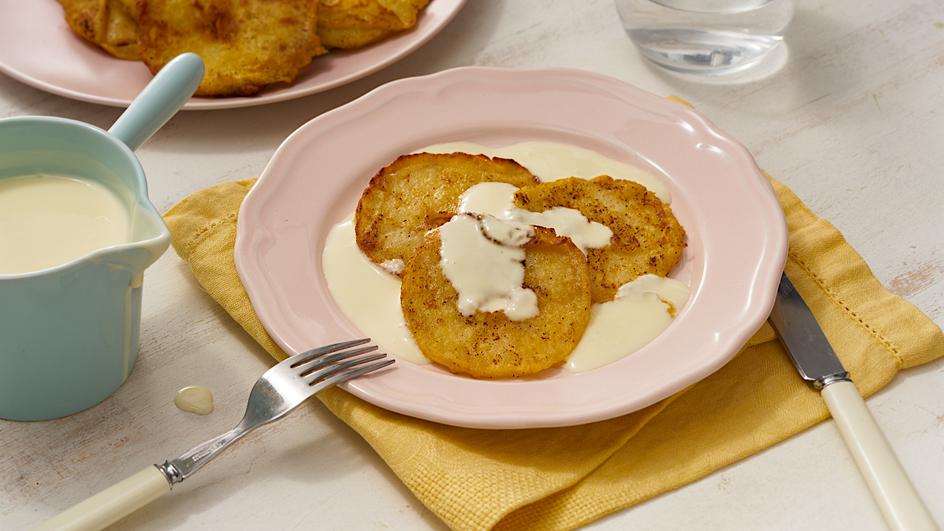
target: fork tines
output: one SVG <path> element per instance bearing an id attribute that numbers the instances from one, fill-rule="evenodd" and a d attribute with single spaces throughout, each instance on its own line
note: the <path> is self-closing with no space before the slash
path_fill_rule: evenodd
<path id="1" fill-rule="evenodd" d="M 290 367 L 294 368 L 305 362 L 317 357 L 369 343 L 369 337 L 355 340 L 327 345 L 298 354 L 287 359 L 282 362 L 283 364 L 288 363 Z"/>
<path id="2" fill-rule="evenodd" d="M 368 373 L 393 364 L 396 360 L 390 359 L 385 359 L 386 353 L 374 353 L 379 348 L 374 345 L 361 346 L 369 342 L 369 337 L 325 346 L 298 354 L 283 361 L 282 364 L 287 364 L 294 372 L 311 386 L 328 387 Z"/>

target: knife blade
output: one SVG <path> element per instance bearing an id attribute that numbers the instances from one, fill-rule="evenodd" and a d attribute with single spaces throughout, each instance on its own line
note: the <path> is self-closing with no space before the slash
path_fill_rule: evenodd
<path id="1" fill-rule="evenodd" d="M 845 443 L 856 463 L 889 527 L 896 530 L 934 530 L 938 528 L 859 393 L 806 303 L 784 272 L 769 320 L 788 355 L 802 377 L 820 391 Z"/>
<path id="2" fill-rule="evenodd" d="M 833 381 L 850 380 L 848 375 L 805 302 L 784 272 L 779 286 L 775 304 L 769 318 L 770 322 L 793 363 L 804 380 L 811 382 L 816 389 L 821 389 Z"/>

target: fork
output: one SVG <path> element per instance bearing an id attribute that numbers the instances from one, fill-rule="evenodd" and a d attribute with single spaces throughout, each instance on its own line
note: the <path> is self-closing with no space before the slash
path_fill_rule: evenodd
<path id="1" fill-rule="evenodd" d="M 189 450 L 178 457 L 158 465 L 150 466 L 85 500 L 37 526 L 36 530 L 100 530 L 169 492 L 174 484 L 182 482 L 235 442 L 257 428 L 283 417 L 313 395 L 322 390 L 393 364 L 395 359 L 384 359 L 387 354 L 374 352 L 378 349 L 365 338 L 320 347 L 288 358 L 269 369 L 258 379 L 251 391 L 243 418 L 234 428 Z"/>

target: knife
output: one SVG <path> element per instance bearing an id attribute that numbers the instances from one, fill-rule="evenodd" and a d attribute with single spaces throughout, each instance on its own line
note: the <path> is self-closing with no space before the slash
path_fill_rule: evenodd
<path id="1" fill-rule="evenodd" d="M 769 319 L 781 342 L 801 376 L 821 393 L 846 445 L 853 457 L 889 527 L 896 530 L 934 530 L 938 528 L 849 376 L 843 367 L 808 307 L 784 272 L 773 309 Z"/>

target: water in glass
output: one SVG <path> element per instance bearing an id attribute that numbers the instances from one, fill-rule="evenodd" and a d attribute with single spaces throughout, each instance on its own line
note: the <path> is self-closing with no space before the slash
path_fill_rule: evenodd
<path id="1" fill-rule="evenodd" d="M 757 64 L 782 45 L 783 34 L 793 15 L 793 0 L 616 0 L 616 5 L 627 33 L 646 58 L 668 69 L 686 74 L 725 75 L 745 70 Z"/>

